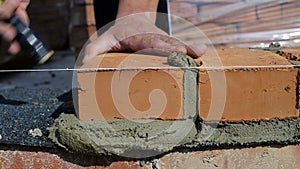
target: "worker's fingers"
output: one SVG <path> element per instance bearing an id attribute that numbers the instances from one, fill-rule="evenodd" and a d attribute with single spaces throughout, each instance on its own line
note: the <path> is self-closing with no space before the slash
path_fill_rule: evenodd
<path id="1" fill-rule="evenodd" d="M 21 8 L 26 9 L 27 9 L 28 6 L 30 2 L 30 0 L 20 0 L 21 4 L 20 5 Z"/>
<path id="2" fill-rule="evenodd" d="M 187 46 L 180 41 L 166 35 L 156 34 L 152 33 L 135 35 L 121 40 L 117 40 L 114 35 L 109 33 L 105 33 L 87 46 L 85 50 L 85 56 L 83 59 L 83 63 L 84 63 L 99 54 L 104 53 L 111 51 L 121 51 L 125 50 L 140 51 L 144 51 L 142 52 L 164 55 L 169 55 L 174 52 L 181 52 L 189 55 L 194 58 L 197 58 L 204 54 L 206 50 L 206 46 L 204 45 L 191 46 Z"/>
<path id="3" fill-rule="evenodd" d="M 15 55 L 19 53 L 21 49 L 21 48 L 18 42 L 14 41 L 13 41 L 10 46 L 8 50 L 8 52 L 12 54 L 13 55 Z"/>
<path id="4" fill-rule="evenodd" d="M 5 40 L 10 42 L 11 41 L 15 38 L 16 34 L 16 30 L 15 29 L 12 25 L 2 22 L 0 22 L 0 34 Z"/>
<path id="5" fill-rule="evenodd" d="M 184 52 L 182 52 L 194 58 L 198 58 L 200 57 L 206 52 L 207 48 L 205 45 L 187 45 L 175 38 L 168 36 L 161 36 L 161 39 L 170 44 L 174 46 L 180 46 L 182 49 L 182 47 L 186 49 L 187 50 Z M 175 50 L 174 52 L 176 52 Z"/>
<path id="6" fill-rule="evenodd" d="M 104 33 L 103 35 L 99 37 L 95 40 L 88 44 L 85 49 L 85 55 L 82 62 L 84 63 L 96 56 L 96 55 L 108 52 L 108 51 L 112 51 L 111 50 L 114 46 L 118 46 L 118 42 L 114 37 L 114 36 L 108 33 Z"/>
<path id="7" fill-rule="evenodd" d="M 29 18 L 27 14 L 26 10 L 22 9 L 23 8 L 19 8 L 15 11 L 17 12 L 15 13 L 25 25 L 29 26 Z"/>
<path id="8" fill-rule="evenodd" d="M 164 41 L 160 39 L 161 34 L 140 34 L 142 35 L 137 35 L 126 39 L 121 42 L 121 45 L 126 47 L 128 49 L 135 51 L 147 51 L 147 53 L 155 53 L 163 55 L 168 55 L 174 52 L 182 52 L 186 53 L 187 52 L 184 46 L 182 45 L 178 45 L 178 46 L 167 43 Z"/>
<path id="9" fill-rule="evenodd" d="M 30 21 L 27 13 L 26 10 L 30 2 L 29 0 L 21 0 L 21 2 L 19 6 L 16 11 L 16 15 L 18 15 L 18 16 L 23 22 L 24 23 L 28 26 Z"/>
<path id="10" fill-rule="evenodd" d="M 20 3 L 20 1 L 18 0 L 7 0 L 3 2 L 3 3 L 0 7 L 0 20 L 3 20 L 8 19 L 14 14 L 15 10 L 19 7 Z"/>
<path id="11" fill-rule="evenodd" d="M 205 45 L 189 45 L 191 46 L 186 46 L 187 50 L 187 55 L 188 55 L 194 58 L 198 58 L 202 56 L 207 50 L 207 46 Z"/>

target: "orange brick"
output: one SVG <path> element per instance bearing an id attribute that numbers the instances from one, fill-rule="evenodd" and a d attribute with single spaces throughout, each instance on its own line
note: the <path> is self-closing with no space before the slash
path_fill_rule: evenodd
<path id="1" fill-rule="evenodd" d="M 83 69 L 96 68 L 119 68 L 117 67 L 128 68 L 143 67 L 147 65 L 155 68 L 144 70 L 114 70 L 86 71 L 84 70 L 78 71 L 79 93 L 79 118 L 82 120 L 88 120 L 92 119 L 96 120 L 103 119 L 119 118 L 134 119 L 150 118 L 173 119 L 179 119 L 183 118 L 183 70 L 179 69 L 175 70 L 169 70 L 165 67 L 168 67 L 166 57 L 162 57 L 137 54 L 115 53 L 109 53 L 97 57 L 90 61 L 82 67 Z M 161 67 L 164 69 L 157 69 L 154 67 Z"/>
<path id="2" fill-rule="evenodd" d="M 181 119 L 184 115 L 183 106 L 183 80 L 184 72 L 181 70 L 167 70 L 166 67 L 167 58 L 154 56 L 134 54 L 126 54 L 108 53 L 110 54 L 98 56 L 82 68 L 119 68 L 118 66 L 123 65 L 123 68 L 133 68 L 141 66 L 147 63 L 152 63 L 154 68 L 145 70 L 118 70 L 114 69 L 93 71 L 82 70 L 78 72 L 79 90 L 79 119 L 84 120 L 94 119 L 127 118 L 131 119 L 144 118 Z M 297 108 L 297 83 L 298 70 L 295 68 L 285 59 L 276 54 L 270 52 L 260 51 L 255 51 L 247 49 L 219 49 L 218 54 L 224 66 L 238 66 L 238 68 L 226 68 L 224 75 L 226 83 L 222 84 L 221 81 L 215 80 L 212 85 L 211 79 L 216 76 L 222 76 L 221 72 L 210 68 L 204 69 L 200 69 L 199 88 L 199 105 L 200 109 L 199 114 L 207 120 L 220 120 L 229 121 L 252 120 L 279 118 L 299 117 L 299 111 Z M 215 58 L 209 50 L 202 58 L 203 62 L 207 65 L 216 66 L 222 66 L 212 64 Z M 222 88 L 226 94 L 224 101 L 225 107 L 218 114 L 222 116 L 216 117 L 216 110 L 222 103 L 222 98 L 218 95 Z M 165 96 L 156 95 L 151 98 L 151 92 L 155 89 L 159 89 L 164 92 Z M 159 104 L 165 101 L 167 100 L 165 109 Z M 246 66 L 263 66 L 254 68 L 243 68 Z M 165 110 L 161 113 L 157 114 L 158 110 Z M 150 100 L 157 104 L 151 105 Z M 271 66 L 280 65 L 280 68 Z M 157 66 L 165 69 L 156 69 Z M 220 89 L 217 85 L 223 85 Z M 215 91 L 217 95 L 211 95 Z M 216 96 L 213 101 L 212 96 Z"/>
<path id="3" fill-rule="evenodd" d="M 200 106 L 200 115 L 208 120 L 222 120 L 229 121 L 252 120 L 263 119 L 280 118 L 299 117 L 299 112 L 296 107 L 298 103 L 297 98 L 297 83 L 298 70 L 295 68 L 287 68 L 292 65 L 285 59 L 276 54 L 270 52 L 258 51 L 254 51 L 247 49 L 221 49 L 217 51 L 221 61 L 224 66 L 272 66 L 281 65 L 281 68 L 245 68 L 225 69 L 223 74 L 219 71 L 210 70 L 208 69 L 200 71 L 199 84 Z M 212 66 L 214 65 L 210 52 L 202 57 L 203 62 Z M 211 79 L 221 77 L 224 75 L 226 79 L 226 83 L 222 84 L 217 78 L 212 85 Z M 226 93 L 225 101 L 218 93 L 222 92 L 222 88 Z M 217 111 L 217 107 L 222 108 L 222 103 L 225 103 L 224 111 Z M 212 95 L 213 88 L 217 95 Z M 211 99 L 215 96 L 214 100 Z M 212 108 L 209 107 L 213 104 Z"/>

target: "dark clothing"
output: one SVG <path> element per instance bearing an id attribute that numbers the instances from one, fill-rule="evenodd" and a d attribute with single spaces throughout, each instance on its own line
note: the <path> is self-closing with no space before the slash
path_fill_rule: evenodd
<path id="1" fill-rule="evenodd" d="M 102 33 L 106 31 L 109 27 L 103 28 L 105 25 L 115 20 L 117 15 L 119 0 L 94 0 L 94 8 L 96 20 L 96 24 L 97 28 L 98 29 L 102 28 L 103 29 Z M 166 32 L 169 33 L 169 20 L 167 15 L 158 15 L 156 23 L 157 26 Z M 159 0 L 159 4 L 158 7 L 157 12 L 164 13 L 168 14 L 168 5 L 167 0 Z"/>

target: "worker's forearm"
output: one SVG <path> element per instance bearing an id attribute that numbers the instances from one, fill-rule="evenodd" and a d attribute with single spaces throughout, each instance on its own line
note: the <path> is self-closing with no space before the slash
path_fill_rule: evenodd
<path id="1" fill-rule="evenodd" d="M 156 12 L 159 0 L 120 0 L 119 3 L 119 7 L 118 11 L 117 18 L 119 18 L 136 13 L 149 12 Z M 152 16 L 151 19 L 154 23 L 156 18 Z"/>

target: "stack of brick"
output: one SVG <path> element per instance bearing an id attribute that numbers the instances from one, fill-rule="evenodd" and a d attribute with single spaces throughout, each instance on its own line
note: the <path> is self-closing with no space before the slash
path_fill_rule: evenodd
<path id="1" fill-rule="evenodd" d="M 70 27 L 71 29 L 69 33 L 70 47 L 74 48 L 77 54 L 79 53 L 85 43 L 89 38 L 92 35 L 96 32 L 96 28 L 94 11 L 93 6 L 93 0 L 72 0 L 71 3 L 71 14 Z"/>
<path id="2" fill-rule="evenodd" d="M 246 47 L 258 45 L 264 42 L 267 44 L 273 41 L 281 41 L 282 44 L 289 45 L 299 45 L 297 40 L 300 36 L 295 34 L 297 26 L 299 25 L 299 19 L 297 19 L 300 14 L 299 10 L 300 4 L 297 0 L 287 1 L 288 0 L 280 1 L 243 1 L 239 0 L 217 1 L 211 1 L 207 2 L 199 1 L 187 1 L 171 0 L 170 4 L 171 6 L 171 13 L 175 15 L 183 18 L 191 22 L 201 29 L 212 42 L 214 45 L 247 46 Z M 175 33 L 180 33 L 187 32 L 187 30 L 178 30 L 182 23 L 178 23 L 178 21 L 173 20 L 174 25 L 173 26 Z M 201 38 L 192 33 L 192 37 L 187 35 L 184 39 L 189 42 L 191 39 L 201 41 Z M 286 37 L 292 32 L 292 36 Z"/>

